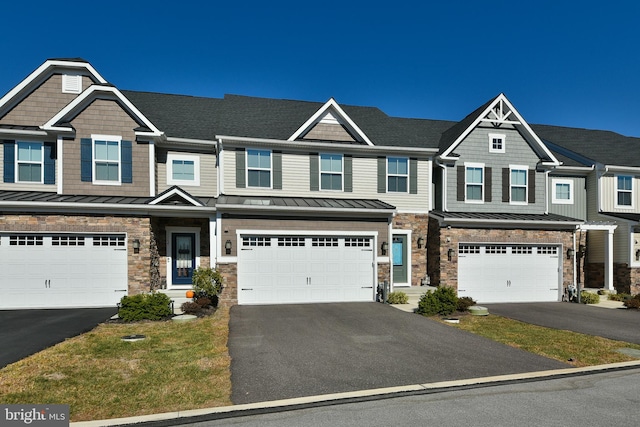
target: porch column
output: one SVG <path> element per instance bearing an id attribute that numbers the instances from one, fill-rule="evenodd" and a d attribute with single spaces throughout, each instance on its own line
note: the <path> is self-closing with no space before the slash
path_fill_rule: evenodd
<path id="1" fill-rule="evenodd" d="M 607 234 L 605 240 L 605 250 L 604 277 L 605 281 L 604 286 L 606 290 L 612 291 L 614 290 L 613 281 L 613 255 L 612 251 L 613 247 L 613 239 L 614 231 L 611 229 L 605 231 Z"/>
<path id="2" fill-rule="evenodd" d="M 214 269 L 216 267 L 218 246 L 217 241 L 217 226 L 216 215 L 211 215 L 209 218 L 209 238 L 210 260 L 210 268 Z"/>

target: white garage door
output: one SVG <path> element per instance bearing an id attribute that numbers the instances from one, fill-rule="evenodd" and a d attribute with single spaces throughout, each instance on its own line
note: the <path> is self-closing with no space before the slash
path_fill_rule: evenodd
<path id="1" fill-rule="evenodd" d="M 127 261 L 126 240 L 124 235 L 112 235 L 0 234 L 0 265 L 2 273 L 0 277 L 0 309 L 88 307 L 115 306 L 127 292 Z"/>
<path id="2" fill-rule="evenodd" d="M 238 304 L 266 304 L 361 301 L 373 301 L 375 277 L 374 266 L 374 241 L 372 237 L 323 237 L 261 236 L 242 236 L 238 262 Z"/>
<path id="3" fill-rule="evenodd" d="M 533 302 L 558 301 L 560 296 L 559 290 L 561 281 L 560 266 L 560 246 L 545 245 L 473 244 L 460 244 L 458 256 L 458 296 L 468 296 L 481 303 L 512 302 Z"/>

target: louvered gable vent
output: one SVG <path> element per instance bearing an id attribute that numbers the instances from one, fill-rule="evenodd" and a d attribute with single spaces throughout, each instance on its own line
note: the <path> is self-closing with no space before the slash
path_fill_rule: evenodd
<path id="1" fill-rule="evenodd" d="M 62 74 L 62 93 L 70 93 L 77 94 L 81 93 L 82 89 L 82 75 L 66 74 Z"/>

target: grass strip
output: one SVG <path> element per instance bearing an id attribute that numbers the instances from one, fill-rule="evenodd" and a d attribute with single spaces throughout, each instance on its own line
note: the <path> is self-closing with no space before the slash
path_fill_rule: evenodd
<path id="1" fill-rule="evenodd" d="M 41 404 L 53 403 L 70 405 L 71 421 L 80 421 L 124 417 L 227 405 L 231 405 L 230 359 L 227 346 L 229 310 L 220 308 L 212 316 L 185 323 L 169 322 L 144 322 L 128 324 L 103 323 L 90 332 L 68 340 L 0 370 L 0 402 L 4 404 L 36 403 Z M 139 334 L 147 336 L 143 341 L 125 342 L 120 337 Z"/>

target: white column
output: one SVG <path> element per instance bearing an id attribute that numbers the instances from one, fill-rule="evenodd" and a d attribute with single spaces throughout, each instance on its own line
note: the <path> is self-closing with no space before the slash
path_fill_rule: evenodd
<path id="1" fill-rule="evenodd" d="M 614 289 L 613 284 L 613 252 L 612 254 L 613 246 L 613 230 L 606 230 L 607 235 L 605 241 L 605 263 L 604 267 L 605 279 L 605 289 L 611 291 Z"/>
<path id="2" fill-rule="evenodd" d="M 217 226 L 216 215 L 211 215 L 209 218 L 209 237 L 210 243 L 209 241 L 210 255 L 210 268 L 214 269 L 216 267 L 217 259 L 218 246 L 217 239 L 217 230 L 218 232 Z"/>

